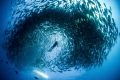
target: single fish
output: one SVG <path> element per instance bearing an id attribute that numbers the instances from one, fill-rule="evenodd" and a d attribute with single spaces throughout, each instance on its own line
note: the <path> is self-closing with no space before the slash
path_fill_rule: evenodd
<path id="1" fill-rule="evenodd" d="M 12 4 L 13 4 L 12 0 L 11 3 Z"/>
<path id="2" fill-rule="evenodd" d="M 112 18 L 113 25 L 116 26 L 114 19 Z"/>
<path id="3" fill-rule="evenodd" d="M 39 78 L 35 77 L 33 78 L 37 79 Z"/>
<path id="4" fill-rule="evenodd" d="M 18 71 L 15 71 L 16 74 L 18 74 Z"/>
<path id="5" fill-rule="evenodd" d="M 0 62 L 3 62 L 3 60 L 0 60 Z"/>
<path id="6" fill-rule="evenodd" d="M 101 6 L 100 2 L 97 1 L 99 7 L 101 7 Z"/>
<path id="7" fill-rule="evenodd" d="M 107 7 L 105 3 L 103 3 L 106 9 L 106 7 Z"/>
<path id="8" fill-rule="evenodd" d="M 8 64 L 8 62 L 5 63 Z"/>
<path id="9" fill-rule="evenodd" d="M 120 31 L 119 33 L 119 38 L 120 36 Z"/>
<path id="10" fill-rule="evenodd" d="M 100 36 L 95 36 L 94 39 L 98 39 L 99 37 Z"/>

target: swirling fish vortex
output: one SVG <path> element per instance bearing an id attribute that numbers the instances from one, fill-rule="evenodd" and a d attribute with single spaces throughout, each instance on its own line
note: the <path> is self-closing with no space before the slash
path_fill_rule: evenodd
<path id="1" fill-rule="evenodd" d="M 50 0 L 43 1 L 39 0 L 41 1 L 25 2 L 23 1 L 18 3 L 16 8 L 13 11 L 11 22 L 9 22 L 9 28 L 6 29 L 4 33 L 5 35 L 4 43 L 4 47 L 6 50 L 8 59 L 19 68 L 23 68 L 27 66 L 31 66 L 36 67 L 42 69 L 46 68 L 52 71 L 67 71 L 73 68 L 76 70 L 78 70 L 82 68 L 87 69 L 93 67 L 100 66 L 106 58 L 112 47 L 116 42 L 118 34 L 118 30 L 112 17 L 112 10 L 107 8 L 106 5 L 104 6 L 101 5 L 98 0 L 54 0 L 56 1 Z"/>

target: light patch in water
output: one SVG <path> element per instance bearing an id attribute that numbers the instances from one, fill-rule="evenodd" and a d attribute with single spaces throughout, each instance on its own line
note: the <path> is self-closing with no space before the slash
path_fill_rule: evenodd
<path id="1" fill-rule="evenodd" d="M 45 74 L 37 70 L 32 71 L 43 77 L 47 79 L 48 79 L 48 75 Z"/>

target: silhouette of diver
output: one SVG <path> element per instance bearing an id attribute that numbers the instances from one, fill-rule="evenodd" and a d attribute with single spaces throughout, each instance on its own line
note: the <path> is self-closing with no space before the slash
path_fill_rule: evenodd
<path id="1" fill-rule="evenodd" d="M 56 40 L 52 47 L 47 51 L 50 52 L 54 49 L 52 48 L 55 48 L 58 44 L 58 42 Z"/>

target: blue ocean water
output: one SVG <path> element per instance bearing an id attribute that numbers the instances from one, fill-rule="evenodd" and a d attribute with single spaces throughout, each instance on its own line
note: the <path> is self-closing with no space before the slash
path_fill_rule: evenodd
<path id="1" fill-rule="evenodd" d="M 118 37 L 117 42 L 110 52 L 108 56 L 107 55 L 107 59 L 103 62 L 102 66 L 94 68 L 90 70 L 86 71 L 82 73 L 74 72 L 70 72 L 63 74 L 59 74 L 58 73 L 57 78 L 54 78 L 57 76 L 54 74 L 47 73 L 49 77 L 48 79 L 43 78 L 45 77 L 40 76 L 39 78 L 39 80 L 120 80 L 120 53 L 120 37 Z M 19 70 L 15 67 L 10 62 L 7 58 L 6 53 L 3 49 L 4 48 L 0 47 L 0 76 L 0 80 L 33 80 L 37 79 L 34 77 L 38 77 L 39 75 L 36 74 L 28 70 L 26 71 L 21 71 Z M 7 22 L 10 18 L 11 13 L 11 7 L 13 6 L 17 6 L 14 4 L 14 0 L 13 1 L 12 4 L 10 0 L 0 0 L 0 45 L 3 41 L 3 31 L 5 30 Z M 120 10 L 120 1 L 118 0 L 109 0 L 103 1 L 105 0 L 98 0 L 102 3 L 105 2 L 107 6 L 111 6 L 112 8 L 112 13 L 114 20 L 115 18 L 116 26 L 118 27 L 119 33 L 120 31 L 120 21 L 119 23 L 120 17 L 119 18 Z M 49 76 L 50 75 L 52 76 Z M 69 77 L 71 78 L 68 78 Z"/>

